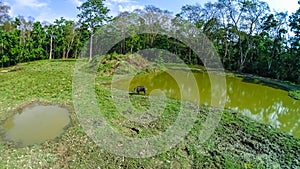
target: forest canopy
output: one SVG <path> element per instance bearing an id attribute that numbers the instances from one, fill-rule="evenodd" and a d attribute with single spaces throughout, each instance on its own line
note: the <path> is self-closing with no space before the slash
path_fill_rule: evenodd
<path id="1" fill-rule="evenodd" d="M 271 12 L 267 3 L 259 0 L 218 0 L 216 3 L 209 2 L 203 5 L 195 4 L 186 5 L 182 7 L 180 12 L 174 16 L 177 22 L 188 22 L 194 24 L 200 32 L 204 33 L 213 43 L 226 70 L 236 72 L 254 74 L 266 77 L 300 83 L 300 1 L 298 2 L 299 8 L 290 15 L 286 12 Z M 142 10 L 135 10 L 132 12 L 124 12 L 115 17 L 108 16 L 109 9 L 104 5 L 103 0 L 94 1 L 88 0 L 79 6 L 78 21 L 68 20 L 62 17 L 57 19 L 52 23 L 43 23 L 36 21 L 31 17 L 26 18 L 22 16 L 14 17 L 9 16 L 10 7 L 0 1 L 0 67 L 12 66 L 18 63 L 44 59 L 60 59 L 77 58 L 87 43 L 98 29 L 108 24 L 115 19 L 124 15 L 137 15 L 147 12 L 157 12 L 171 15 L 171 11 L 162 10 L 154 6 L 147 6 Z M 109 52 L 123 54 L 136 52 L 140 50 L 151 48 L 156 48 L 166 50 L 177 55 L 188 64 L 201 65 L 202 63 L 191 49 L 178 40 L 158 34 L 134 34 L 134 35 L 124 39 L 112 48 Z M 140 31 L 132 29 L 132 31 Z"/>

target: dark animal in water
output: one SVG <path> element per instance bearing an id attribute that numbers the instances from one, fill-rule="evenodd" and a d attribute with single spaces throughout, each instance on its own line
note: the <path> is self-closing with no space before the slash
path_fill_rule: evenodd
<path id="1" fill-rule="evenodd" d="M 144 92 L 145 95 L 146 93 L 147 88 L 144 86 L 138 86 L 134 88 L 134 92 L 138 94 L 140 93 L 138 92 Z"/>

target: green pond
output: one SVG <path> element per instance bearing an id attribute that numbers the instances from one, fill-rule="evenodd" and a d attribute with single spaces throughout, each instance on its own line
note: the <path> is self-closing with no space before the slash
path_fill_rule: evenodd
<path id="1" fill-rule="evenodd" d="M 260 122 L 267 123 L 280 130 L 289 133 L 294 136 L 300 138 L 300 101 L 289 97 L 287 91 L 271 87 L 264 84 L 257 84 L 248 82 L 242 78 L 226 76 L 226 77 L 219 75 L 220 79 L 224 77 L 225 95 L 224 100 L 226 108 L 234 109 L 242 114 Z M 174 70 L 136 76 L 128 78 L 115 78 L 111 87 L 132 92 L 135 86 L 147 86 L 147 95 L 151 95 L 152 93 L 159 91 L 168 97 L 191 101 L 197 100 L 201 105 L 212 105 L 212 101 L 220 99 L 214 97 L 212 90 L 212 86 L 219 86 L 217 85 L 211 85 L 211 78 L 218 78 L 218 74 L 211 77 L 208 73 L 202 72 L 195 72 L 172 69 Z M 195 78 L 196 84 L 192 83 Z"/>
<path id="2" fill-rule="evenodd" d="M 45 142 L 45 141 L 54 139 L 59 136 L 64 132 L 65 128 L 70 122 L 70 118 L 69 111 L 65 108 L 63 108 L 57 105 L 41 105 L 37 103 L 29 105 L 22 110 L 6 120 L 0 127 L 1 128 L 2 138 L 5 141 L 13 142 L 16 146 L 21 147 Z"/>

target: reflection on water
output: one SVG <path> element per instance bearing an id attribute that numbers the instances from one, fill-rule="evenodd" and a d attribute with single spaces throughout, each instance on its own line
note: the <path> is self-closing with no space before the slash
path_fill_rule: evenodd
<path id="1" fill-rule="evenodd" d="M 37 104 L 32 104 L 24 108 L 22 112 L 16 114 L 12 117 L 8 118 L 0 127 L 3 133 L 2 136 L 3 140 L 8 141 L 12 141 L 18 146 L 23 147 L 29 145 L 41 143 L 45 142 L 46 140 L 50 140 L 55 138 L 63 133 L 65 127 L 70 123 L 70 119 L 68 110 L 64 108 L 60 107 L 56 105 L 51 105 L 45 106 Z"/>
<path id="2" fill-rule="evenodd" d="M 277 89 L 264 85 L 245 82 L 242 78 L 232 77 L 226 77 L 227 92 L 226 101 L 226 107 L 234 109 L 251 118 L 271 125 L 283 131 L 291 134 L 299 138 L 300 138 L 300 130 L 299 126 L 300 120 L 300 102 L 289 97 L 287 91 Z M 212 98 L 215 99 L 211 91 L 210 79 L 208 73 L 196 72 L 191 73 L 187 71 L 179 70 L 172 70 L 172 74 L 176 74 L 177 81 L 169 74 L 166 72 L 154 73 L 149 75 L 137 76 L 132 79 L 119 80 L 113 83 L 113 87 L 125 90 L 132 91 L 135 86 L 142 85 L 146 86 L 149 94 L 153 90 L 158 89 L 162 91 L 166 96 L 178 99 L 182 99 L 192 101 L 199 100 L 197 97 L 200 96 L 200 103 L 206 105 L 211 105 Z M 197 81 L 197 85 L 191 83 L 193 76 L 193 74 Z M 195 87 L 198 87 L 199 93 L 195 92 Z M 218 88 L 218 83 L 213 86 Z M 177 77 L 181 77 L 179 81 Z M 219 91 L 221 92 L 226 93 L 223 91 Z"/>

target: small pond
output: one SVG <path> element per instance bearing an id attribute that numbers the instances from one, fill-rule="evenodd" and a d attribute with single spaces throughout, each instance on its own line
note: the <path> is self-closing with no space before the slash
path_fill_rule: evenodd
<path id="1" fill-rule="evenodd" d="M 225 107 L 233 109 L 253 119 L 273 126 L 296 137 L 300 138 L 300 101 L 289 97 L 287 91 L 271 87 L 265 84 L 259 84 L 251 83 L 242 78 L 228 76 L 226 79 L 227 94 Z M 123 79 L 113 82 L 112 87 L 124 90 L 132 91 L 135 86 L 141 85 L 146 86 L 148 90 L 147 93 L 149 94 L 154 90 L 159 89 L 167 96 L 172 98 L 181 99 L 181 98 L 192 101 L 200 95 L 200 104 L 206 105 L 210 105 L 211 101 L 211 86 L 208 73 L 202 72 L 192 72 L 181 70 L 172 70 L 172 74 L 176 74 L 177 77 L 180 77 L 180 80 L 175 81 L 173 77 L 167 72 L 152 73 L 152 74 L 136 76 L 131 79 Z M 190 84 L 194 77 L 196 79 L 197 85 Z M 193 92 L 198 90 L 192 89 L 196 86 L 198 89 L 199 93 Z"/>
<path id="2" fill-rule="evenodd" d="M 36 103 L 34 103 L 29 105 L 24 108 L 19 112 L 9 118 L 0 126 L 2 134 L 2 140 L 12 142 L 18 147 L 22 147 L 35 144 L 39 144 L 44 142 L 48 140 L 52 140 L 61 135 L 70 122 L 70 117 L 68 109 L 61 107 L 57 105 L 43 105 Z"/>

